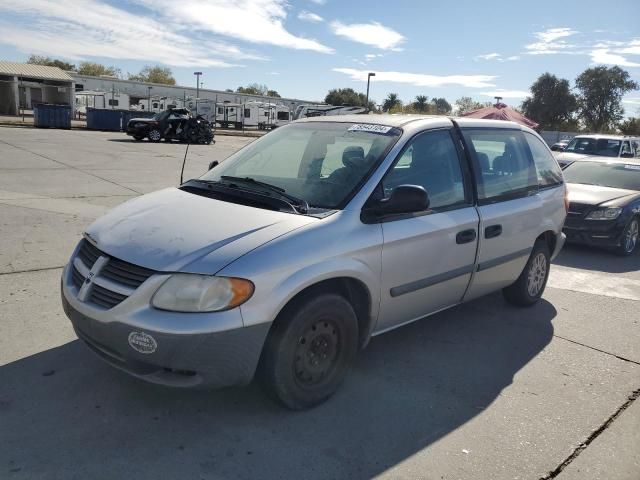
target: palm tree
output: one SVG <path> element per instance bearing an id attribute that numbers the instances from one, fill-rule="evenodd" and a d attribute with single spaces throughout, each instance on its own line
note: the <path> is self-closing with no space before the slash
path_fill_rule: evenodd
<path id="1" fill-rule="evenodd" d="M 427 96 L 423 95 L 417 95 L 415 99 L 415 108 L 420 112 L 424 112 L 427 110 L 428 98 Z"/>
<path id="2" fill-rule="evenodd" d="M 387 112 L 397 106 L 401 105 L 402 103 L 399 98 L 398 94 L 394 93 L 389 93 L 386 99 L 384 100 L 383 105 L 383 110 Z"/>

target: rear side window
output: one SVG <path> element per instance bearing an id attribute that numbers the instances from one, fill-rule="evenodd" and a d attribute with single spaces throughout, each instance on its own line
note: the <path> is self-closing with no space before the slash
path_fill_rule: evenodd
<path id="1" fill-rule="evenodd" d="M 480 204 L 494 203 L 527 196 L 538 190 L 538 182 L 535 168 L 527 150 L 526 142 L 521 131 L 517 130 L 479 129 L 462 130 L 468 146 L 475 152 L 476 164 L 475 173 L 478 190 L 478 199 Z"/>
<path id="2" fill-rule="evenodd" d="M 561 169 L 549 151 L 540 139 L 529 133 L 525 133 L 525 137 L 530 149 L 536 169 L 539 188 L 546 188 L 556 186 L 563 183 L 563 179 Z"/>

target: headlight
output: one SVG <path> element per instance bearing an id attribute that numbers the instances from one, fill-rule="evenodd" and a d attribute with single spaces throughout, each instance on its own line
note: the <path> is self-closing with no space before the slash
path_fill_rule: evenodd
<path id="1" fill-rule="evenodd" d="M 159 309 L 184 312 L 209 312 L 227 310 L 238 306 L 247 301 L 252 295 L 254 291 L 254 286 L 252 282 L 243 279 L 190 274 L 174 274 L 160 286 L 154 295 L 151 302 L 154 307 Z"/>
<path id="2" fill-rule="evenodd" d="M 611 220 L 616 218 L 622 213 L 622 208 L 618 207 L 613 207 L 611 208 L 597 209 L 588 214 L 586 217 L 587 220 Z"/>

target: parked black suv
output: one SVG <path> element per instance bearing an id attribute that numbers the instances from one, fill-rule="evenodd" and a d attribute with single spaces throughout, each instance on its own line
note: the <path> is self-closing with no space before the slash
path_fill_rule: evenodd
<path id="1" fill-rule="evenodd" d="M 151 118 L 134 118 L 129 121 L 126 128 L 126 134 L 131 136 L 138 141 L 148 138 L 150 142 L 158 142 L 163 138 L 168 141 L 175 140 L 192 143 L 210 144 L 213 140 L 213 133 L 211 123 L 201 116 L 193 117 L 188 109 L 171 109 L 156 114 Z"/>

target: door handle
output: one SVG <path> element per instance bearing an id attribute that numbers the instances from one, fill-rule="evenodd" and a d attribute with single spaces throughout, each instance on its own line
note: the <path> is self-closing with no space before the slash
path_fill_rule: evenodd
<path id="1" fill-rule="evenodd" d="M 456 243 L 459 244 L 463 244 L 473 242 L 476 238 L 476 230 L 474 229 L 468 229 L 457 233 L 456 238 Z"/>
<path id="2" fill-rule="evenodd" d="M 499 236 L 502 232 L 502 226 L 498 224 L 499 225 L 495 225 L 487 226 L 485 229 L 485 237 L 486 239 L 493 238 Z"/>

